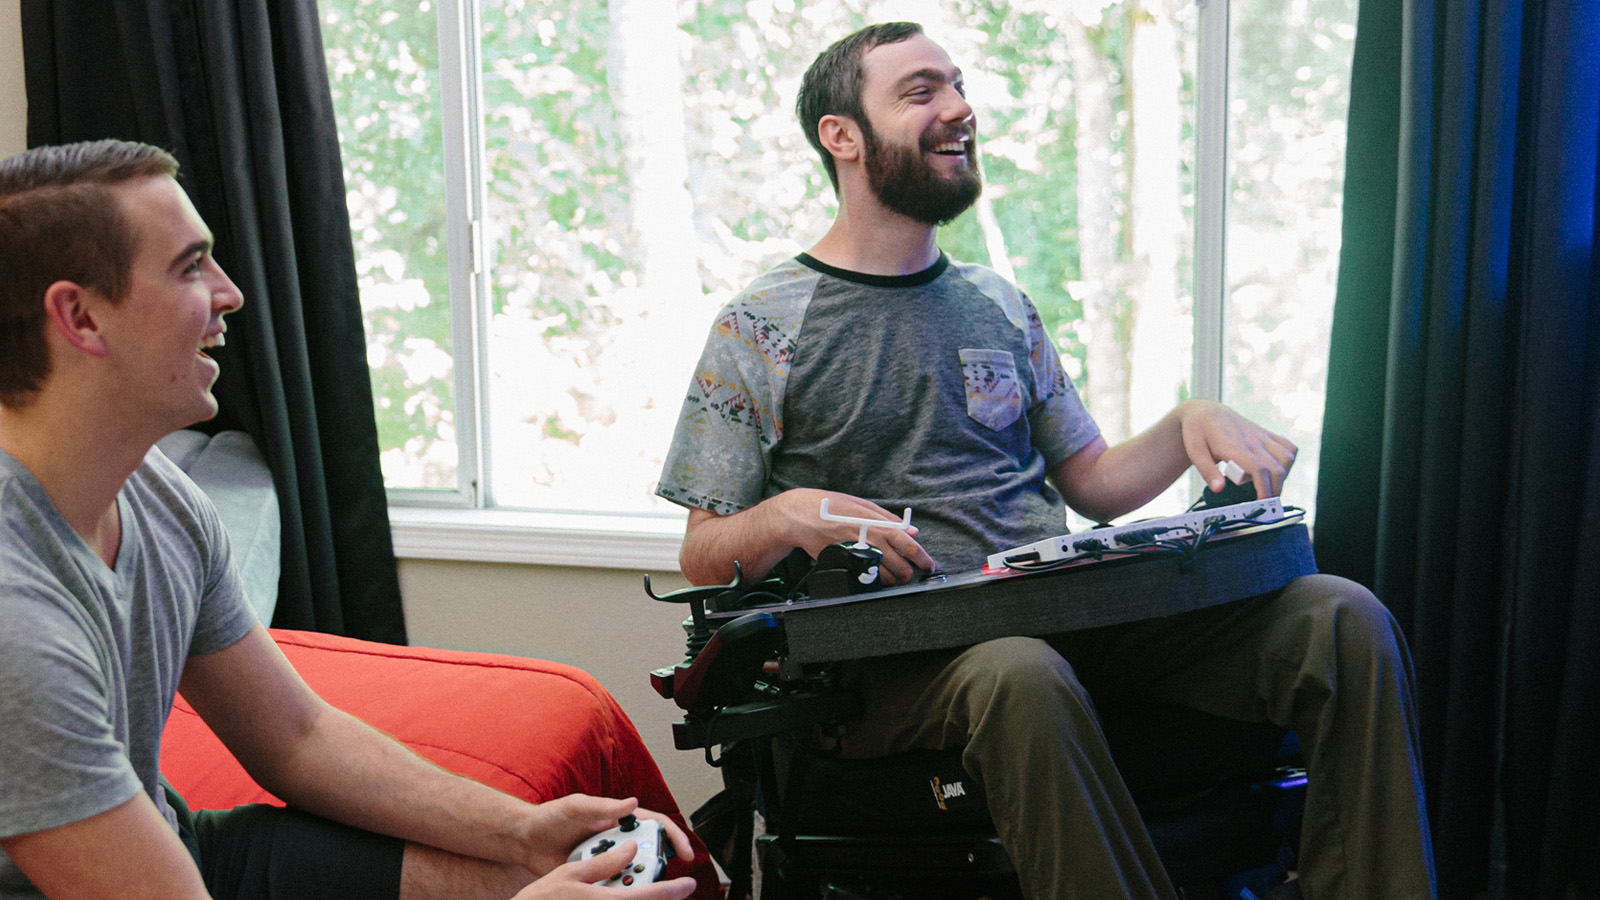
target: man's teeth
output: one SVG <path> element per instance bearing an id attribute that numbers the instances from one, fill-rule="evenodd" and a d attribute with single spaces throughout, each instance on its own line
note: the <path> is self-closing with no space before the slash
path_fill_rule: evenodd
<path id="1" fill-rule="evenodd" d="M 965 141 L 951 141 L 937 145 L 935 151 L 941 153 L 965 153 Z"/>
<path id="2" fill-rule="evenodd" d="M 202 341 L 199 346 L 200 351 L 224 346 L 225 340 L 223 334 L 218 334 L 207 338 Z"/>

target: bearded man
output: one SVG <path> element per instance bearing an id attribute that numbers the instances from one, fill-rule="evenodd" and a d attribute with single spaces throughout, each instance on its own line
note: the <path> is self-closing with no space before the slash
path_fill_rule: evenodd
<path id="1" fill-rule="evenodd" d="M 796 109 L 840 197 L 836 221 L 814 247 L 764 274 L 718 315 L 691 385 L 657 493 L 690 510 L 679 563 L 691 582 L 708 584 L 767 573 L 798 549 L 813 558 L 828 544 L 855 539 L 855 526 L 820 520 L 820 499 L 839 515 L 899 521 L 889 509 L 915 508 L 919 528 L 872 530 L 886 584 L 904 583 L 929 571 L 977 569 L 989 553 L 1064 532 L 1066 504 L 1101 522 L 1140 508 L 1193 465 L 1212 488 L 1222 489 L 1221 459 L 1238 462 L 1263 498 L 1277 495 L 1297 453 L 1293 443 L 1212 402 L 1186 401 L 1138 436 L 1109 448 L 1065 374 L 1035 308 L 1020 290 L 987 268 L 950 261 L 936 246 L 936 227 L 965 211 L 980 193 L 974 118 L 958 67 L 913 23 L 872 26 L 837 42 L 813 63 L 803 81 Z M 1310 776 L 1298 880 L 1309 898 L 1429 898 L 1435 894 L 1408 651 L 1392 616 L 1366 589 L 1343 579 L 1311 574 L 1271 594 L 1160 619 L 1039 638 L 1007 637 L 962 649 L 857 661 L 846 677 L 864 703 L 840 743 L 844 755 L 863 759 L 914 749 L 962 748 L 964 769 L 984 786 L 996 828 L 1029 898 L 1175 898 L 1175 894 L 1105 744 L 1094 702 L 1161 701 L 1243 721 L 1267 721 L 1298 731 Z"/>

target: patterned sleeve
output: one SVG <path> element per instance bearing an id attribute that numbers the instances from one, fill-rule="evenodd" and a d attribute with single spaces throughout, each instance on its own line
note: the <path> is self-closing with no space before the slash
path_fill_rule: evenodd
<path id="1" fill-rule="evenodd" d="M 1062 366 L 1060 358 L 1036 308 L 1024 294 L 1022 302 L 1026 311 L 1030 360 L 1037 400 L 1028 413 L 1033 442 L 1051 469 L 1093 441 L 1101 433 Z"/>
<path id="2" fill-rule="evenodd" d="M 771 452 L 783 436 L 782 408 L 798 327 L 817 280 L 814 273 L 792 262 L 767 273 L 718 314 L 690 383 L 656 493 L 677 504 L 728 515 L 757 504 L 764 498 Z"/>

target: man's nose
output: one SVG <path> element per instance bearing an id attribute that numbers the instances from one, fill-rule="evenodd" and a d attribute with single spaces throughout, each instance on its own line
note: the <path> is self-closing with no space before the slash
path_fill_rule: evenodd
<path id="1" fill-rule="evenodd" d="M 237 310 L 243 305 L 243 298 L 242 293 L 231 279 L 219 266 L 215 266 L 215 281 L 212 292 L 212 307 L 220 314 L 227 314 Z"/>
<path id="2" fill-rule="evenodd" d="M 941 118 L 947 122 L 961 122 L 974 119 L 974 113 L 973 109 L 961 93 L 952 89 L 948 92 L 949 98 L 941 111 Z"/>

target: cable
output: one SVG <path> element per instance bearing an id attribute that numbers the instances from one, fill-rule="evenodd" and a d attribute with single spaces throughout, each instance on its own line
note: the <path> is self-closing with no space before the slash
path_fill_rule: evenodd
<path id="1" fill-rule="evenodd" d="M 1032 554 L 1021 554 L 1004 559 L 1005 566 L 1020 572 L 1049 571 L 1087 559 L 1100 560 L 1107 556 L 1131 556 L 1177 554 L 1183 558 L 1183 565 L 1188 566 L 1211 539 L 1218 535 L 1261 525 L 1276 524 L 1305 515 L 1303 508 L 1283 506 L 1284 518 L 1265 521 L 1253 518 L 1226 520 L 1219 516 L 1207 518 L 1197 532 L 1176 537 L 1162 537 L 1169 532 L 1188 530 L 1179 526 L 1123 532 L 1111 543 L 1093 539 L 1080 542 L 1073 548 L 1080 551 L 1069 557 L 1045 562 L 1027 561 L 1019 557 Z"/>

